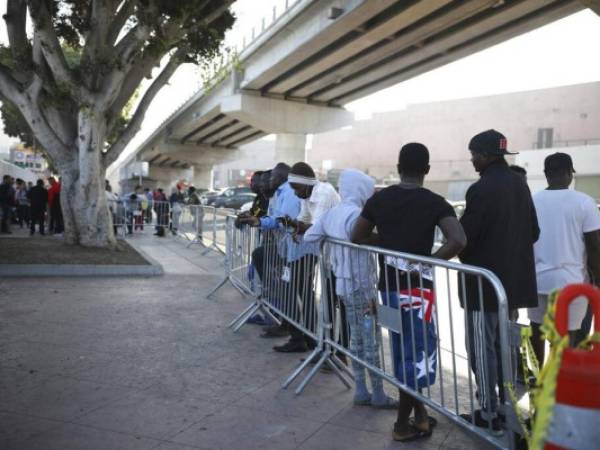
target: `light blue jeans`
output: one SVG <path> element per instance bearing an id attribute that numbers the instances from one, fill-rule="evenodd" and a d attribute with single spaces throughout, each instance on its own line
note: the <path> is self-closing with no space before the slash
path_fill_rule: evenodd
<path id="1" fill-rule="evenodd" d="M 371 323 L 369 329 L 365 325 L 365 314 L 371 314 L 369 307 L 369 303 L 374 297 L 359 289 L 348 296 L 341 297 L 346 309 L 346 316 L 348 325 L 350 329 L 350 351 L 359 358 L 376 367 L 380 367 L 379 343 L 380 335 L 380 330 L 377 325 L 375 316 L 370 315 Z M 366 379 L 366 368 L 352 359 L 352 368 L 357 386 L 360 383 L 364 384 Z M 370 378 L 372 387 L 374 391 L 381 389 L 382 385 L 381 378 L 371 374 Z"/>

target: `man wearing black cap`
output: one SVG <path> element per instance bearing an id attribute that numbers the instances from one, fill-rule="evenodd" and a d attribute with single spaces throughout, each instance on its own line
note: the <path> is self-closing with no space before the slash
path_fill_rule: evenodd
<path id="1" fill-rule="evenodd" d="M 537 294 L 533 245 L 540 235 L 535 211 L 529 189 L 523 177 L 510 169 L 504 158 L 508 154 L 506 137 L 495 130 L 488 130 L 473 137 L 469 144 L 473 166 L 481 178 L 469 188 L 466 195 L 466 207 L 461 221 L 467 236 L 467 245 L 460 255 L 461 262 L 489 269 L 497 275 L 504 286 L 508 299 L 509 317 L 514 317 L 514 309 L 537 306 Z M 471 366 L 475 375 L 481 409 L 462 417 L 481 427 L 491 427 L 494 432 L 501 433 L 498 416 L 498 398 L 495 387 L 499 387 L 501 404 L 505 401 L 500 357 L 498 301 L 491 285 L 484 282 L 480 299 L 479 277 L 465 276 L 465 293 L 460 300 L 467 311 L 467 342 Z"/>
<path id="2" fill-rule="evenodd" d="M 545 345 L 540 329 L 547 307 L 548 294 L 571 283 L 581 283 L 589 281 L 587 271 L 588 267 L 596 283 L 600 283 L 600 214 L 593 198 L 585 194 L 569 189 L 575 171 L 571 157 L 565 153 L 553 153 L 544 160 L 544 171 L 548 184 L 547 189 L 537 193 L 533 197 L 541 230 L 540 238 L 534 247 L 536 268 L 539 306 L 528 310 L 533 333 L 532 344 L 538 360 L 543 362 Z M 586 314 L 587 302 L 584 298 L 579 298 L 569 305 L 568 327 L 571 345 L 576 345 L 578 331 Z"/>

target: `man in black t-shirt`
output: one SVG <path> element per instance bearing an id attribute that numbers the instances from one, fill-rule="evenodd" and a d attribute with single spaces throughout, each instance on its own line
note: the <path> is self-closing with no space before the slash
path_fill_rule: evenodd
<path id="1" fill-rule="evenodd" d="M 449 259 L 457 255 L 466 244 L 466 237 L 452 207 L 440 196 L 423 187 L 424 177 L 429 171 L 429 152 L 423 144 L 411 143 L 402 147 L 399 156 L 398 170 L 401 180 L 400 184 L 388 187 L 372 196 L 367 202 L 355 225 L 352 235 L 352 242 L 362 244 L 370 243 L 391 250 L 443 259 Z M 432 309 L 433 304 L 431 267 L 412 263 L 403 258 L 380 258 L 379 288 L 384 304 L 399 310 L 399 317 L 425 308 L 424 319 L 410 320 L 400 320 L 404 338 L 400 339 L 398 332 L 390 332 L 393 348 L 396 377 L 412 389 L 417 390 L 434 383 L 436 371 L 429 372 L 430 362 L 426 358 L 435 358 L 436 338 L 432 319 Z M 397 421 L 394 426 L 393 437 L 399 441 L 408 441 L 431 435 L 434 420 L 429 418 L 423 403 L 401 390 Z M 446 239 L 445 243 L 432 255 L 436 225 L 440 228 Z M 417 361 L 420 355 L 413 355 L 412 349 L 418 344 L 422 345 L 424 361 Z M 420 373 L 424 363 L 427 368 L 424 375 L 417 376 L 416 371 Z M 408 421 L 414 408 L 415 421 Z M 403 330 L 407 324 L 410 328 L 411 324 L 416 328 Z M 415 342 L 410 342 L 409 336 L 415 336 Z M 371 232 L 377 226 L 377 236 Z"/>

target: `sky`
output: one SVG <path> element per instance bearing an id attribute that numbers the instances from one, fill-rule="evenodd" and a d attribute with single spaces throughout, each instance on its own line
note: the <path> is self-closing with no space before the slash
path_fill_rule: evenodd
<path id="1" fill-rule="evenodd" d="M 556 22 L 505 42 L 349 104 L 345 107 L 355 113 L 357 119 L 365 119 L 377 112 L 400 110 L 411 104 L 514 92 L 596 81 L 600 80 L 600 18 L 588 9 Z M 129 145 L 124 156 L 140 144 L 176 109 L 200 87 L 200 74 L 195 67 L 188 65 L 180 68 L 157 96 L 148 111 L 142 129 Z M 227 45 L 240 47 L 244 36 L 249 40 L 253 26 L 258 32 L 263 16 L 268 24 L 272 19 L 274 6 L 279 16 L 286 0 L 237 0 L 233 7 L 238 20 L 226 38 Z M 5 26 L 3 22 L 0 26 L 0 41 L 6 42 Z M 0 133 L 0 153 L 8 139 Z M 7 0 L 0 0 L 0 11 L 4 13 Z"/>

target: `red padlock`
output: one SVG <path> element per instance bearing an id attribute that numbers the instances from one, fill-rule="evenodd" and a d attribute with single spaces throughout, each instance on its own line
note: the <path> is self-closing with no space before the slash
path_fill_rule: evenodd
<path id="1" fill-rule="evenodd" d="M 583 450 L 600 448 L 600 344 L 592 344 L 592 350 L 584 350 L 569 348 L 564 349 L 557 379 L 556 402 L 544 449 L 551 450 L 566 449 Z M 573 284 L 562 289 L 557 300 L 555 323 L 558 333 L 564 337 L 568 332 L 568 315 L 570 303 L 579 297 L 586 297 L 591 304 L 594 317 L 594 329 L 596 333 L 600 332 L 600 290 L 589 284 Z"/>

